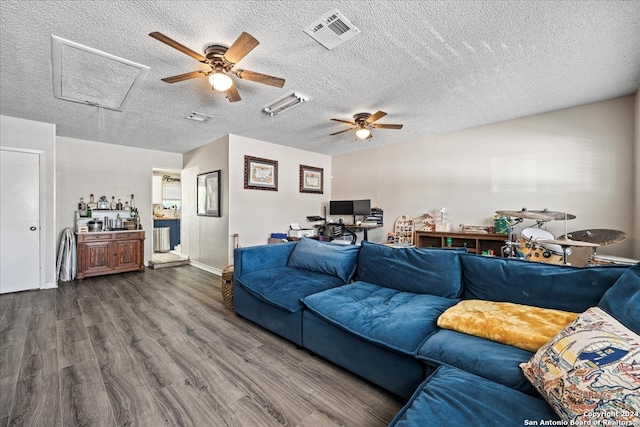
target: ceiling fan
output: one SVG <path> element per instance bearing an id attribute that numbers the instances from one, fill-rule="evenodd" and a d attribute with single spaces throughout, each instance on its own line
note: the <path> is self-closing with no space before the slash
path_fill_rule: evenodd
<path id="1" fill-rule="evenodd" d="M 260 43 L 250 34 L 244 32 L 236 39 L 230 47 L 218 44 L 207 45 L 204 50 L 204 56 L 192 50 L 170 38 L 158 32 L 151 32 L 149 36 L 168 45 L 200 62 L 209 66 L 210 70 L 200 70 L 164 78 L 161 80 L 168 83 L 174 83 L 200 77 L 208 76 L 213 90 L 223 91 L 231 103 L 242 100 L 239 93 L 228 73 L 232 72 L 239 78 L 281 88 L 286 83 L 284 79 L 242 69 L 231 71 L 235 65 Z"/>
<path id="2" fill-rule="evenodd" d="M 356 136 L 360 139 L 372 139 L 371 128 L 386 129 L 402 129 L 403 125 L 401 124 L 385 124 L 373 123 L 388 114 L 382 111 L 378 111 L 372 115 L 369 113 L 359 113 L 354 115 L 354 120 L 352 121 L 341 120 L 332 118 L 330 120 L 351 125 L 352 127 L 341 131 L 330 134 L 331 136 L 354 130 L 356 130 Z"/>

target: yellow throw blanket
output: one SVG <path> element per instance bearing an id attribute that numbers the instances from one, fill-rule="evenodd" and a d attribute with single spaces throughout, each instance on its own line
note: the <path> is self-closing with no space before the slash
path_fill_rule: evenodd
<path id="1" fill-rule="evenodd" d="M 496 302 L 480 300 L 464 300 L 446 310 L 438 319 L 437 323 L 439 327 L 469 334 L 534 352 L 556 335 L 578 316 L 578 314 L 559 310 L 549 309 L 504 302 Z"/>

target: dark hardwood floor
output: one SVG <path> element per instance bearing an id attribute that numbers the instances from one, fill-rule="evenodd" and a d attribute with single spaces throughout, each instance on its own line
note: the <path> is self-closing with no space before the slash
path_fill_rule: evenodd
<path id="1" fill-rule="evenodd" d="M 190 266 L 184 266 L 92 278 L 60 284 L 57 289 L 24 292 L 0 295 L 0 426 L 165 426 L 386 426 L 403 403 L 378 388 L 237 316 L 224 308 L 220 290 L 220 277 Z"/>

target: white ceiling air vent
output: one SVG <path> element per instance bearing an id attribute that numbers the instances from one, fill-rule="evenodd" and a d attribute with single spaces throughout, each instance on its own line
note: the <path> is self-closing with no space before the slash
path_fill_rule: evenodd
<path id="1" fill-rule="evenodd" d="M 95 49 L 52 35 L 52 55 L 53 89 L 56 98 L 85 104 L 117 111 L 123 111 L 130 96 L 141 84 L 149 71 L 149 67 L 135 63 Z"/>
<path id="2" fill-rule="evenodd" d="M 208 121 L 215 116 L 213 116 L 202 113 L 196 112 L 192 112 L 189 116 L 185 117 L 188 119 L 199 122 L 204 123 L 208 122 Z"/>
<path id="3" fill-rule="evenodd" d="M 330 50 L 359 34 L 360 30 L 357 28 L 345 17 L 337 10 L 333 10 L 323 15 L 314 22 L 305 28 L 304 31 L 306 33 L 326 48 Z"/>

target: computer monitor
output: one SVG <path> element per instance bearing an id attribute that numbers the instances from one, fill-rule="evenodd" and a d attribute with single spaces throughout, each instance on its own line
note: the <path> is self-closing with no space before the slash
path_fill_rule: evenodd
<path id="1" fill-rule="evenodd" d="M 353 215 L 358 215 L 369 216 L 371 213 L 371 203 L 370 199 L 365 199 L 367 200 L 354 200 L 353 203 Z"/>
<path id="2" fill-rule="evenodd" d="M 353 201 L 349 200 L 347 201 L 330 201 L 330 215 L 354 215 L 354 206 Z"/>

